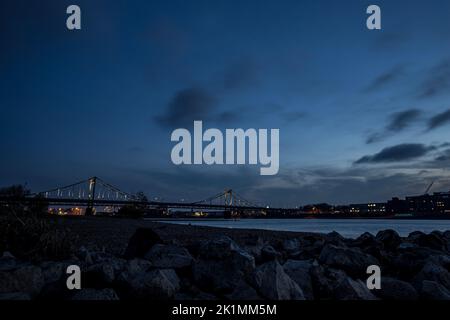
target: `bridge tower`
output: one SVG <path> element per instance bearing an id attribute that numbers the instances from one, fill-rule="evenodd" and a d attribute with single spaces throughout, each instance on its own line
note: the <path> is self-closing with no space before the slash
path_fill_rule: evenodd
<path id="1" fill-rule="evenodd" d="M 224 195 L 224 201 L 226 206 L 232 206 L 233 204 L 233 193 L 232 189 L 228 189 L 227 191 L 226 189 L 223 195 Z"/>
<path id="2" fill-rule="evenodd" d="M 95 212 L 94 204 L 96 187 L 97 179 L 97 177 L 93 177 L 91 178 L 90 178 L 88 182 L 89 182 L 88 199 L 88 203 L 85 214 L 88 216 L 89 215 L 93 215 Z"/>

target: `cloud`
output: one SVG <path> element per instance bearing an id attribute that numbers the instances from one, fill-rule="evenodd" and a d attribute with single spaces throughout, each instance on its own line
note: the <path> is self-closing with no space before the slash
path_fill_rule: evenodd
<path id="1" fill-rule="evenodd" d="M 432 130 L 450 123 L 450 109 L 436 115 L 429 119 L 428 124 L 428 130 Z"/>
<path id="2" fill-rule="evenodd" d="M 423 156 L 427 154 L 432 150 L 437 148 L 433 146 L 427 146 L 423 144 L 401 144 L 396 146 L 388 147 L 383 149 L 379 152 L 373 155 L 367 155 L 362 157 L 353 163 L 355 164 L 374 163 L 383 163 L 392 162 L 407 161 L 415 159 Z"/>
<path id="3" fill-rule="evenodd" d="M 172 126 L 181 126 L 194 121 L 195 120 L 204 120 L 211 117 L 211 115 L 217 106 L 217 99 L 205 90 L 200 88 L 189 88 L 176 92 L 168 105 L 165 114 L 155 117 L 155 120 L 162 125 Z"/>
<path id="4" fill-rule="evenodd" d="M 448 59 L 430 69 L 428 75 L 421 85 L 418 96 L 421 99 L 430 98 L 446 93 L 450 90 L 450 59 Z"/>
<path id="5" fill-rule="evenodd" d="M 257 65 L 253 60 L 249 59 L 242 59 L 239 61 L 234 63 L 228 67 L 225 71 L 223 81 L 224 89 L 231 90 L 246 89 L 253 86 L 257 84 L 258 80 L 259 67 Z"/>
<path id="6" fill-rule="evenodd" d="M 384 132 L 371 134 L 367 139 L 365 143 L 369 144 L 380 141 L 392 134 L 399 132 L 407 128 L 421 117 L 423 111 L 416 109 L 409 109 L 404 111 L 398 112 L 392 114 L 388 123 L 385 128 Z"/>
<path id="7" fill-rule="evenodd" d="M 450 161 L 450 149 L 447 149 L 443 151 L 434 159 L 437 162 L 446 162 Z"/>
<path id="8" fill-rule="evenodd" d="M 367 87 L 366 91 L 370 92 L 375 91 L 383 87 L 387 84 L 394 81 L 400 76 L 404 73 L 404 66 L 396 66 L 375 78 L 371 84 Z"/>
<path id="9" fill-rule="evenodd" d="M 400 112 L 394 113 L 387 127 L 387 130 L 395 132 L 400 131 L 408 127 L 411 123 L 415 121 L 420 117 L 421 113 L 421 111 L 416 109 L 410 109 Z"/>

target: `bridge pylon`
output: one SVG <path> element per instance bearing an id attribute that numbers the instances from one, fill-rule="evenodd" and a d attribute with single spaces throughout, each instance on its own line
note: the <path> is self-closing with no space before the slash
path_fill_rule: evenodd
<path id="1" fill-rule="evenodd" d="M 90 215 L 94 215 L 95 211 L 94 204 L 96 187 L 97 179 L 97 177 L 93 177 L 89 179 L 88 201 L 88 204 L 86 210 L 85 215 L 89 216 Z"/>

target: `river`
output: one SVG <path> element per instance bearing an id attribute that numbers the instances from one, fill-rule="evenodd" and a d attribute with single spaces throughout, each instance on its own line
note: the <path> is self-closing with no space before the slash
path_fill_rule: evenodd
<path id="1" fill-rule="evenodd" d="M 335 231 L 345 237 L 355 238 L 365 232 L 369 232 L 375 235 L 379 230 L 394 229 L 402 236 L 406 236 L 413 231 L 421 231 L 427 233 L 436 230 L 443 231 L 450 230 L 450 220 L 403 220 L 381 219 L 255 219 L 223 220 L 205 219 L 203 220 L 175 220 L 163 221 L 167 223 L 185 224 L 229 228 L 257 229 L 288 231 L 327 233 Z"/>

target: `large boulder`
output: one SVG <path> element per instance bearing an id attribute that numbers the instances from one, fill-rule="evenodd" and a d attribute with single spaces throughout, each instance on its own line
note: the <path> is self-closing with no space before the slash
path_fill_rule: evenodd
<path id="1" fill-rule="evenodd" d="M 377 240 L 375 236 L 368 232 L 366 232 L 362 234 L 357 238 L 349 243 L 350 246 L 365 247 L 376 246 L 380 246 L 381 244 L 382 243 L 378 240 Z"/>
<path id="2" fill-rule="evenodd" d="M 261 250 L 260 260 L 262 263 L 265 262 L 275 260 L 280 260 L 282 256 L 280 252 L 276 251 L 272 246 L 268 245 L 265 245 Z"/>
<path id="3" fill-rule="evenodd" d="M 321 253 L 319 257 L 319 261 L 323 264 L 339 269 L 343 270 L 347 273 L 352 276 L 365 276 L 366 274 L 367 267 L 371 265 L 379 265 L 378 260 L 372 256 L 362 252 L 359 248 L 353 248 L 339 247 L 329 244 L 323 248 Z"/>
<path id="4" fill-rule="evenodd" d="M 311 276 L 313 285 L 314 293 L 316 299 L 354 300 L 375 300 L 376 298 L 361 280 L 355 280 L 351 278 L 343 271 L 330 268 L 326 268 L 316 263 L 314 263 L 311 269 Z"/>
<path id="5" fill-rule="evenodd" d="M 290 256 L 299 254 L 299 253 L 301 249 L 300 242 L 298 239 L 285 239 L 282 243 L 281 247 L 283 251 L 285 251 L 289 257 Z"/>
<path id="6" fill-rule="evenodd" d="M 422 269 L 416 276 L 413 281 L 413 283 L 417 290 L 422 291 L 421 285 L 423 285 L 423 280 L 427 280 L 436 282 L 443 286 L 448 290 L 450 290 L 450 274 L 445 268 L 433 261 L 428 261 Z"/>
<path id="7" fill-rule="evenodd" d="M 435 232 L 428 234 L 420 234 L 415 237 L 414 242 L 415 243 L 420 246 L 430 248 L 436 250 L 445 252 L 447 249 L 447 239 L 444 238 L 442 234 Z"/>
<path id="8" fill-rule="evenodd" d="M 382 243 L 384 248 L 388 250 L 394 250 L 399 246 L 402 241 L 401 238 L 397 232 L 393 230 L 389 229 L 387 230 L 379 231 L 376 236 L 376 240 Z"/>
<path id="9" fill-rule="evenodd" d="M 68 264 L 62 263 L 63 262 L 45 261 L 47 262 L 42 262 L 40 265 L 42 271 L 42 275 L 45 283 L 49 283 L 58 281 L 62 278 L 66 271 Z"/>
<path id="10" fill-rule="evenodd" d="M 92 300 L 119 300 L 119 298 L 114 290 L 110 288 L 100 289 L 100 290 L 89 288 L 85 288 L 83 289 L 77 290 L 72 297 L 71 300 L 85 301 Z"/>
<path id="11" fill-rule="evenodd" d="M 174 298 L 175 294 L 180 290 L 180 281 L 176 273 L 173 269 L 152 269 L 145 272 L 135 274 L 123 273 L 119 276 L 120 287 L 125 298 L 140 299 L 152 299 L 165 300 Z"/>
<path id="12" fill-rule="evenodd" d="M 448 290 L 443 286 L 437 282 L 433 281 L 425 280 L 420 285 L 421 289 L 420 294 L 421 292 L 421 296 L 423 299 L 432 300 L 450 300 L 450 291 Z"/>
<path id="13" fill-rule="evenodd" d="M 334 298 L 340 300 L 375 300 L 377 299 L 367 287 L 365 283 L 360 280 L 354 280 L 341 274 L 342 275 L 338 278 L 339 280 L 336 284 L 334 291 Z"/>
<path id="14" fill-rule="evenodd" d="M 259 294 L 265 298 L 272 300 L 304 300 L 305 298 L 302 290 L 284 271 L 283 267 L 276 261 L 272 261 L 263 264 L 257 267 L 253 275 L 252 280 L 253 287 L 256 289 Z"/>
<path id="15" fill-rule="evenodd" d="M 344 246 L 346 242 L 346 239 L 336 231 L 332 231 L 326 235 L 326 242 L 337 246 Z"/>
<path id="16" fill-rule="evenodd" d="M 381 277 L 381 289 L 376 289 L 372 291 L 379 297 L 386 300 L 417 300 L 419 295 L 414 287 L 410 283 L 389 277 Z"/>
<path id="17" fill-rule="evenodd" d="M 434 256 L 438 255 L 442 255 L 442 253 L 438 251 L 429 248 L 416 246 L 400 248 L 402 246 L 399 246 L 398 253 L 392 256 L 388 264 L 387 264 L 390 270 L 390 273 L 395 275 L 403 279 L 410 279 L 414 277 L 417 273 L 421 271 L 427 262 L 431 260 Z"/>
<path id="18" fill-rule="evenodd" d="M 257 291 L 244 280 L 242 279 L 237 285 L 232 294 L 228 295 L 227 298 L 231 300 L 261 300 L 261 298 L 258 294 Z"/>
<path id="19" fill-rule="evenodd" d="M 0 258 L 0 272 L 3 271 L 10 271 L 16 268 L 17 264 L 18 263 L 16 259 L 11 253 L 6 251 L 7 252 L 4 252 Z"/>
<path id="20" fill-rule="evenodd" d="M 84 265 L 91 265 L 93 262 L 90 250 L 83 246 L 81 246 L 75 253 L 76 258 Z"/>
<path id="21" fill-rule="evenodd" d="M 0 271 L 0 293 L 5 293 L 20 292 L 29 294 L 33 296 L 39 293 L 42 288 L 44 284 L 44 280 L 42 275 L 42 271 L 40 267 L 30 265 L 20 267 L 12 271 Z"/>
<path id="22" fill-rule="evenodd" d="M 153 267 L 166 269 L 169 268 L 178 269 L 183 268 L 190 267 L 193 261 L 193 259 L 188 250 L 182 247 L 174 245 L 168 245 L 156 244 L 147 252 L 144 258 L 150 261 Z"/>
<path id="23" fill-rule="evenodd" d="M 297 283 L 302 290 L 306 299 L 309 300 L 313 300 L 314 298 L 312 283 L 311 274 L 310 276 L 310 271 L 312 267 L 312 261 L 298 260 L 288 260 L 283 266 L 284 270 L 290 277 L 293 280 Z"/>
<path id="24" fill-rule="evenodd" d="M 142 258 L 155 244 L 162 243 L 162 241 L 158 234 L 151 229 L 147 228 L 138 228 L 130 239 L 127 247 L 124 254 L 125 259 L 129 259 L 137 257 Z"/>
<path id="25" fill-rule="evenodd" d="M 220 293 L 231 293 L 242 278 L 247 278 L 253 271 L 255 267 L 255 258 L 240 248 L 234 241 L 227 237 L 222 237 L 217 239 L 205 242 L 199 250 L 199 256 L 193 266 L 193 274 L 196 284 L 207 291 L 212 291 Z"/>
<path id="26" fill-rule="evenodd" d="M 88 267 L 84 273 L 83 271 L 83 279 L 84 285 L 89 287 L 100 288 L 111 285 L 119 274 L 124 269 L 127 262 L 124 260 L 115 258 L 96 263 Z"/>
<path id="27" fill-rule="evenodd" d="M 129 260 L 126 262 L 122 273 L 126 273 L 131 276 L 134 276 L 140 273 L 143 273 L 149 270 L 152 266 L 152 264 L 147 260 L 137 258 L 135 259 Z"/>

